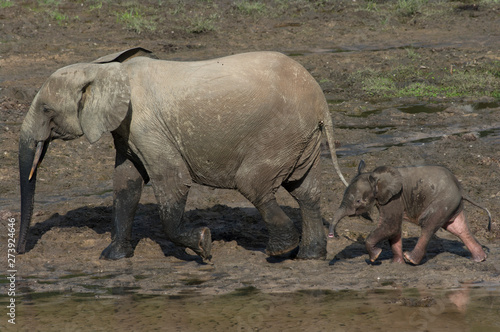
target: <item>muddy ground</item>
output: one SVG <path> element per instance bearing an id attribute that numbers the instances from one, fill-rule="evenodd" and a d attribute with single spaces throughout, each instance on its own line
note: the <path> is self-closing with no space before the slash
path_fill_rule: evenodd
<path id="1" fill-rule="evenodd" d="M 276 16 L 256 16 L 239 14 L 231 1 L 214 1 L 220 14 L 215 30 L 196 33 L 183 30 L 178 21 L 158 20 L 156 31 L 134 31 L 117 22 L 115 12 L 126 4 L 103 2 L 100 10 L 89 10 L 91 1 L 64 1 L 56 8 L 71 18 L 60 24 L 39 9 L 40 4 L 33 1 L 22 1 L 0 11 L 0 206 L 2 271 L 7 265 L 6 231 L 9 218 L 20 221 L 17 161 L 17 143 L 21 122 L 36 91 L 54 70 L 68 64 L 90 60 L 137 45 L 152 50 L 162 59 L 193 60 L 255 50 L 276 50 L 292 56 L 308 69 L 323 87 L 331 105 L 341 169 L 349 180 L 355 175 L 358 162 L 364 158 L 369 170 L 381 165 L 441 164 L 449 167 L 460 180 L 467 194 L 490 209 L 493 216 L 492 231 L 487 232 L 487 214 L 467 203 L 465 207 L 472 231 L 489 252 L 489 258 L 483 263 L 472 263 L 469 253 L 459 239 L 440 230 L 430 244 L 426 260 L 419 266 L 390 264 L 391 253 L 386 243 L 378 265 L 368 265 L 363 241 L 375 224 L 360 218 L 346 218 L 340 226 L 340 239 L 329 240 L 327 260 L 310 261 L 269 259 L 264 252 L 268 234 L 256 209 L 237 192 L 193 186 L 187 203 L 186 216 L 190 223 L 210 226 L 213 238 L 213 260 L 205 263 L 191 253 L 175 246 L 163 237 L 151 186 L 145 187 L 133 229 L 134 257 L 117 261 L 98 260 L 100 254 L 110 241 L 114 150 L 110 134 L 91 146 L 84 138 L 69 142 L 53 141 L 39 171 L 34 221 L 28 236 L 27 253 L 16 257 L 15 266 L 18 272 L 18 290 L 22 292 L 70 291 L 103 293 L 114 289 L 153 294 L 221 294 L 247 287 L 254 287 L 264 292 L 285 292 L 316 289 L 424 288 L 445 289 L 474 285 L 498 284 L 500 277 L 500 108 L 497 100 L 491 98 L 419 99 L 378 99 L 365 93 L 349 83 L 350 74 L 367 67 L 383 70 L 408 61 L 406 47 L 413 45 L 423 67 L 430 68 L 464 67 L 500 60 L 500 6 L 493 4 L 476 7 L 460 2 L 444 2 L 440 5 L 454 7 L 438 18 L 419 14 L 389 17 L 382 26 L 377 11 L 359 10 L 360 4 L 352 1 L 324 2 L 323 8 L 313 4 L 305 9 L 294 6 Z M 333 170 L 326 146 L 323 155 L 322 212 L 325 222 L 331 219 L 342 197 L 343 186 Z M 300 213 L 294 200 L 283 190 L 276 195 L 287 214 L 300 226 Z M 414 246 L 419 235 L 418 227 L 405 223 L 403 246 L 408 251 Z M 145 2 L 168 18 L 175 14 L 165 9 L 171 2 Z M 183 12 L 190 15 L 189 5 Z"/>

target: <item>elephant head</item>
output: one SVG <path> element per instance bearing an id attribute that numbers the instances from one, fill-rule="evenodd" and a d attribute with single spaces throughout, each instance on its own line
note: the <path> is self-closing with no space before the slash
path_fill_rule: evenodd
<path id="1" fill-rule="evenodd" d="M 375 204 L 382 205 L 386 204 L 396 195 L 402 191 L 402 177 L 398 170 L 394 167 L 382 166 L 377 168 L 372 172 L 363 173 L 365 166 L 364 160 L 359 162 L 358 169 L 358 173 L 345 190 L 341 204 L 336 212 L 330 225 L 329 238 L 336 236 L 336 228 L 341 219 L 347 216 L 353 216 L 362 215 L 368 213 Z"/>
<path id="2" fill-rule="evenodd" d="M 113 131 L 119 126 L 129 111 L 130 97 L 130 89 L 128 76 L 121 63 L 134 56 L 146 54 L 150 52 L 141 48 L 136 48 L 113 54 L 99 59 L 91 63 L 83 63 L 71 65 L 58 70 L 48 78 L 36 95 L 22 124 L 19 145 L 19 165 L 21 196 L 21 220 L 17 251 L 19 253 L 25 253 L 26 238 L 32 216 L 37 172 L 37 167 L 42 161 L 50 141 L 54 139 L 70 140 L 85 135 L 91 144 L 96 142 L 104 132 Z"/>

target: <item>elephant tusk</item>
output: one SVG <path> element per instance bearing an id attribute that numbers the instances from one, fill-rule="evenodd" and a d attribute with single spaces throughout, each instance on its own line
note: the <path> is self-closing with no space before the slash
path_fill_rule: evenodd
<path id="1" fill-rule="evenodd" d="M 29 179 L 30 181 L 37 168 L 39 164 L 40 159 L 43 149 L 44 146 L 44 142 L 43 141 L 39 141 L 37 144 L 35 155 L 29 177 L 28 181 Z"/>

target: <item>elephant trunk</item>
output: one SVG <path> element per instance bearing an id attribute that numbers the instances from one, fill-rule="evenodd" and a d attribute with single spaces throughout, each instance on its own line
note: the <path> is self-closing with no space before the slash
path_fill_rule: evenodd
<path id="1" fill-rule="evenodd" d="M 17 246 L 17 251 L 20 255 L 25 252 L 26 248 L 27 235 L 32 216 L 33 210 L 37 171 L 37 167 L 41 162 L 44 156 L 48 146 L 48 141 L 43 141 L 35 142 L 35 140 L 22 132 L 19 144 L 19 167 L 21 198 L 21 221 Z"/>
<path id="2" fill-rule="evenodd" d="M 345 207 L 341 206 L 335 213 L 333 219 L 330 223 L 328 238 L 338 237 L 337 231 L 336 230 L 337 226 L 341 219 L 342 219 L 349 214 L 348 213 Z"/>

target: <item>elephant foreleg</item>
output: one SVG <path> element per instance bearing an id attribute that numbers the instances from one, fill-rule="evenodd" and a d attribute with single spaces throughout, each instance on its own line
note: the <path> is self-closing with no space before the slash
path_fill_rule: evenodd
<path id="1" fill-rule="evenodd" d="M 387 237 L 387 235 L 379 228 L 376 229 L 370 233 L 366 240 L 365 245 L 369 255 L 369 258 L 371 262 L 375 262 L 381 253 L 382 249 L 376 246 L 380 240 L 388 238 Z"/>
<path id="2" fill-rule="evenodd" d="M 402 239 L 401 230 L 400 232 L 389 239 L 393 256 L 392 262 L 395 263 L 404 263 L 402 244 Z"/>
<path id="3" fill-rule="evenodd" d="M 393 254 L 393 262 L 399 263 L 403 261 L 402 250 L 401 227 L 403 219 L 403 204 L 400 198 L 398 198 L 390 201 L 379 208 L 380 214 L 378 227 L 367 237 L 365 245 L 370 257 L 370 261 L 373 262 L 378 258 L 382 251 L 382 249 L 376 246 L 381 241 L 388 239 L 390 243 Z"/>
<path id="4" fill-rule="evenodd" d="M 365 246 L 369 254 L 370 261 L 375 262 L 381 253 L 382 249 L 376 246 L 380 241 L 388 239 L 392 249 L 393 256 L 392 263 L 404 263 L 402 248 L 402 242 L 401 231 L 397 231 L 395 232 L 384 227 L 379 227 L 370 233 L 366 240 Z"/>
<path id="5" fill-rule="evenodd" d="M 131 234 L 133 221 L 135 214 L 141 195 L 144 183 L 143 178 L 133 163 L 122 154 L 117 151 L 113 181 L 114 196 L 113 203 L 112 220 L 113 218 L 112 242 L 102 253 L 100 258 L 116 260 L 121 258 L 133 256 L 133 249 L 131 243 Z"/>

